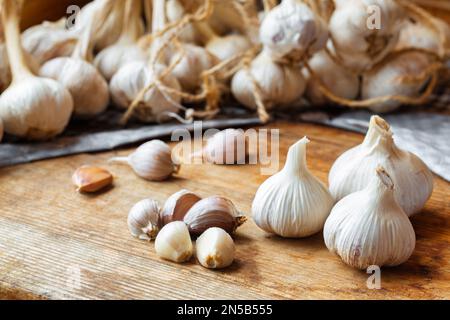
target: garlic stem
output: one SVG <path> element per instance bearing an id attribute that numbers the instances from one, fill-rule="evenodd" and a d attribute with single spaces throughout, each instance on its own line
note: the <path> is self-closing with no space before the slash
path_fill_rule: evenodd
<path id="1" fill-rule="evenodd" d="M 389 150 L 395 147 L 393 140 L 393 135 L 390 129 L 390 126 L 385 120 L 378 116 L 373 116 L 370 121 L 369 126 L 368 132 L 362 144 L 366 147 L 372 150 L 378 147 L 383 147 Z"/>
<path id="2" fill-rule="evenodd" d="M 109 158 L 108 163 L 118 163 L 125 164 L 129 165 L 130 164 L 129 157 L 114 157 L 110 159 Z"/>
<path id="3" fill-rule="evenodd" d="M 306 137 L 305 137 L 290 147 L 288 152 L 287 157 L 286 163 L 282 171 L 290 175 L 295 175 L 300 176 L 304 175 L 307 171 L 306 162 L 306 147 L 310 140 Z"/>
<path id="4" fill-rule="evenodd" d="M 202 37 L 202 41 L 206 44 L 210 42 L 215 39 L 219 38 L 219 36 L 206 22 L 200 21 L 202 22 L 198 22 L 194 23 L 194 26 L 197 31 L 201 36 Z"/>
<path id="5" fill-rule="evenodd" d="M 153 0 L 153 9 L 152 34 L 160 31 L 164 28 L 166 23 L 165 14 L 165 0 Z M 157 36 L 154 40 L 150 50 L 150 62 L 159 62 L 164 63 L 163 55 L 157 56 L 160 50 L 164 43 L 162 37 L 164 36 Z"/>
<path id="6" fill-rule="evenodd" d="M 123 28 L 120 37 L 118 41 L 121 44 L 128 44 L 137 42 L 140 36 L 140 31 L 141 13 L 142 9 L 140 0 L 126 0 L 124 13 L 123 18 L 124 19 L 123 24 Z"/>

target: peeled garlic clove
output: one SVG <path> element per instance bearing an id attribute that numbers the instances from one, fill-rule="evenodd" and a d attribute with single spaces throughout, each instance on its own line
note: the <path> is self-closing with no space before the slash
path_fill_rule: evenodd
<path id="1" fill-rule="evenodd" d="M 171 175 L 179 170 L 179 165 L 175 163 L 172 157 L 172 152 L 169 146 L 161 140 L 153 140 L 146 143 L 137 148 L 135 152 L 134 152 L 127 157 L 119 157 L 111 159 L 110 162 L 114 162 L 125 163 L 131 166 L 132 168 L 139 177 L 152 181 L 162 181 L 168 179 Z"/>
<path id="2" fill-rule="evenodd" d="M 379 165 L 385 168 L 389 172 L 396 187 L 394 193 L 397 201 L 409 217 L 421 210 L 431 195 L 433 190 L 433 175 L 421 159 L 412 153 L 402 150 L 394 143 L 393 134 L 388 123 L 379 116 L 373 116 L 370 121 L 369 129 L 363 143 L 347 151 L 338 158 L 330 170 L 329 177 L 330 191 L 336 201 L 340 200 L 350 194 L 361 190 L 367 186 L 370 181 L 370 172 L 373 172 Z"/>
<path id="3" fill-rule="evenodd" d="M 161 229 L 156 238 L 155 243 L 155 249 L 158 256 L 164 259 L 179 263 L 185 262 L 189 260 L 193 253 L 193 247 L 191 238 L 186 224 L 180 221 L 176 221 L 168 224 Z"/>
<path id="4" fill-rule="evenodd" d="M 208 162 L 221 165 L 226 164 L 245 164 L 248 154 L 248 148 L 247 139 L 243 130 L 233 129 L 227 129 L 216 134 L 207 141 L 207 144 L 203 151 L 203 155 Z"/>
<path id="5" fill-rule="evenodd" d="M 220 228 L 210 228 L 203 233 L 196 241 L 196 256 L 201 265 L 206 268 L 215 269 L 219 269 L 228 267 L 233 263 L 235 255 L 235 247 L 234 242 L 230 235 L 227 232 Z"/>
<path id="6" fill-rule="evenodd" d="M 76 170 L 72 177 L 72 181 L 77 187 L 77 191 L 84 193 L 93 193 L 101 190 L 111 185 L 113 181 L 113 176 L 107 170 L 100 168 L 92 166 L 83 166 Z"/>
<path id="7" fill-rule="evenodd" d="M 239 213 L 235 206 L 230 200 L 218 196 L 214 196 L 199 201 L 188 211 L 184 218 L 184 221 L 189 228 L 190 233 L 194 236 L 200 235 L 209 228 L 218 227 L 224 229 L 227 233 L 232 233 L 241 225 L 246 222 L 247 218 Z"/>
<path id="8" fill-rule="evenodd" d="M 306 165 L 306 146 L 309 141 L 306 137 L 290 147 L 285 166 L 281 171 L 268 179 L 260 186 L 255 196 L 252 207 L 253 218 L 255 222 L 260 228 L 269 233 L 273 233 L 288 238 L 297 238 L 310 236 L 322 230 L 325 222 L 334 204 L 334 200 L 325 185 L 310 173 Z"/>
<path id="9" fill-rule="evenodd" d="M 155 201 L 151 199 L 145 199 L 135 204 L 130 211 L 127 219 L 128 227 L 132 235 L 142 240 L 151 240 L 155 239 L 160 229 L 161 224 L 160 221 L 160 208 L 159 204 Z"/>
<path id="10" fill-rule="evenodd" d="M 168 198 L 161 212 L 162 225 L 165 225 L 171 222 L 176 221 L 182 221 L 187 213 L 192 207 L 196 203 L 202 199 L 195 194 L 187 190 L 181 190 Z"/>
<path id="11" fill-rule="evenodd" d="M 359 269 L 365 269 L 372 265 L 380 266 L 396 266 L 408 260 L 415 248 L 415 234 L 412 225 L 407 216 L 395 199 L 394 192 L 394 181 L 383 168 L 379 167 L 376 171 L 377 175 L 369 174 L 371 180 L 367 187 L 342 199 L 333 209 L 324 227 L 324 237 L 327 248 L 341 257 L 346 264 Z"/>

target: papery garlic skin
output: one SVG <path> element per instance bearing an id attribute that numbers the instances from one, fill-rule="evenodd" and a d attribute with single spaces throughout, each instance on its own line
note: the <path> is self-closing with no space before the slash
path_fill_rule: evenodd
<path id="1" fill-rule="evenodd" d="M 205 48 L 222 62 L 244 52 L 250 49 L 251 45 L 250 41 L 244 36 L 237 34 L 231 34 L 221 37 L 216 37 L 214 38 L 206 44 Z"/>
<path id="2" fill-rule="evenodd" d="M 187 213 L 195 204 L 201 200 L 201 197 L 192 192 L 184 189 L 172 195 L 167 199 L 161 212 L 161 216 L 162 224 L 165 225 L 171 222 L 176 221 L 182 221 Z"/>
<path id="3" fill-rule="evenodd" d="M 370 173 L 374 171 L 378 165 L 384 167 L 390 174 L 395 186 L 394 194 L 398 203 L 409 217 L 418 212 L 424 207 L 426 202 L 431 196 L 433 189 L 433 175 L 421 159 L 412 153 L 399 149 L 394 142 L 393 136 L 388 123 L 378 116 L 373 116 L 371 119 L 369 129 L 363 143 L 347 151 L 338 158 L 331 168 L 329 175 L 329 179 L 330 191 L 336 201 L 338 201 L 350 194 L 361 190 L 367 186 L 370 181 Z"/>
<path id="4" fill-rule="evenodd" d="M 274 62 L 270 57 L 267 51 L 263 50 L 252 62 L 249 70 L 242 69 L 237 72 L 232 79 L 231 88 L 234 97 L 247 108 L 254 110 L 256 109 L 255 95 L 255 90 L 251 78 L 248 73 L 249 71 L 261 89 L 262 100 L 266 102 L 266 108 L 269 110 L 275 107 L 281 106 L 285 106 L 295 101 L 303 95 L 306 87 L 306 81 L 300 71 L 297 67 L 292 67 Z"/>
<path id="5" fill-rule="evenodd" d="M 182 4 L 179 0 L 166 0 L 166 12 L 167 18 L 169 22 L 176 22 L 182 19 L 186 13 L 186 12 Z M 185 26 L 178 36 L 182 42 L 192 43 L 196 43 L 196 34 L 195 30 L 191 24 L 187 24 L 189 25 Z"/>
<path id="6" fill-rule="evenodd" d="M 191 238 L 187 227 L 184 222 L 179 221 L 175 221 L 168 224 L 161 229 L 157 236 L 155 240 L 155 249 L 158 256 L 164 259 L 179 263 L 185 262 L 189 260 L 193 253 L 193 247 Z"/>
<path id="7" fill-rule="evenodd" d="M 235 255 L 235 248 L 234 241 L 228 233 L 222 229 L 218 228 L 210 228 L 203 233 L 196 241 L 196 256 L 201 265 L 210 269 L 219 269 L 228 267 L 233 263 Z"/>
<path id="8" fill-rule="evenodd" d="M 265 17 L 260 28 L 260 40 L 273 58 L 279 59 L 293 55 L 297 58 L 311 55 L 325 47 L 328 37 L 328 30 L 326 22 L 312 11 L 306 4 L 295 0 L 283 0 L 280 4 L 271 10 Z"/>
<path id="9" fill-rule="evenodd" d="M 306 166 L 306 146 L 309 140 L 305 137 L 289 148 L 285 166 L 281 171 L 268 179 L 261 185 L 256 193 L 252 206 L 253 219 L 258 226 L 266 232 L 276 234 L 283 237 L 290 238 L 298 238 L 310 236 L 322 230 L 325 222 L 334 204 L 334 201 L 330 193 L 323 183 L 311 174 Z"/>
<path id="10" fill-rule="evenodd" d="M 145 199 L 140 201 L 133 206 L 129 213 L 127 220 L 128 227 L 130 232 L 133 236 L 142 240 L 151 240 L 155 239 L 159 231 L 161 226 L 160 217 L 160 212 L 161 210 L 159 204 L 155 201 L 151 199 Z"/>
<path id="11" fill-rule="evenodd" d="M 363 74 L 362 88 L 361 93 L 363 99 L 368 99 L 385 96 L 393 95 L 397 95 L 409 97 L 418 97 L 428 82 L 430 77 L 423 76 L 426 72 L 430 65 L 427 55 L 419 52 L 404 52 L 394 57 L 390 60 L 386 62 L 376 66 L 371 70 Z M 392 100 L 375 104 L 370 107 L 372 111 L 381 113 L 393 111 L 402 104 L 398 101 Z"/>
<path id="12" fill-rule="evenodd" d="M 395 200 L 392 180 L 382 169 L 377 176 L 367 173 L 371 180 L 368 185 L 362 190 L 347 196 L 336 204 L 325 224 L 324 231 L 324 237 L 327 248 L 341 257 L 346 264 L 359 269 L 367 269 L 370 265 L 383 266 L 395 266 L 403 263 L 408 260 L 415 248 L 415 233 L 411 223 L 405 213 Z"/>
<path id="13" fill-rule="evenodd" d="M 54 79 L 63 85 L 71 93 L 74 103 L 74 114 L 80 117 L 91 117 L 99 114 L 107 109 L 109 102 L 109 89 L 107 83 L 94 66 L 85 61 L 80 59 L 68 58 L 55 58 L 49 61 L 42 66 L 40 72 L 40 76 Z"/>
<path id="14" fill-rule="evenodd" d="M 248 149 L 247 138 L 244 131 L 240 129 L 227 129 L 217 133 L 209 139 L 208 138 L 207 144 L 203 150 L 203 156 L 208 162 L 219 165 L 228 164 L 245 164 L 248 154 Z"/>

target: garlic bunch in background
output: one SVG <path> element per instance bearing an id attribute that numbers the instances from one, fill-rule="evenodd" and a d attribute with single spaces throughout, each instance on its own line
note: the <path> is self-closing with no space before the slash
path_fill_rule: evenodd
<path id="1" fill-rule="evenodd" d="M 426 87 L 431 75 L 427 71 L 430 66 L 430 62 L 429 58 L 426 54 L 419 52 L 404 52 L 395 55 L 394 57 L 377 65 L 372 69 L 363 74 L 362 88 L 361 93 L 363 99 L 369 99 L 378 97 L 394 95 L 398 96 L 415 97 L 419 97 L 422 91 Z M 384 112 L 389 112 L 394 110 L 401 106 L 401 102 L 393 99 L 389 101 L 376 103 L 369 108 L 373 111 L 381 113 Z"/>
<path id="2" fill-rule="evenodd" d="M 235 255 L 235 247 L 234 242 L 230 235 L 222 229 L 218 228 L 210 228 L 203 233 L 196 241 L 196 256 L 201 265 L 210 269 L 219 269 L 228 267 L 233 263 Z"/>
<path id="3" fill-rule="evenodd" d="M 170 223 L 163 227 L 156 237 L 155 242 L 155 249 L 158 256 L 164 259 L 179 263 L 185 262 L 189 260 L 192 256 L 193 252 L 193 247 L 190 235 L 187 226 L 183 222 L 179 221 L 175 221 Z"/>
<path id="4" fill-rule="evenodd" d="M 389 175 L 383 168 L 378 167 L 374 176 L 375 170 L 368 171 L 366 175 L 370 180 L 369 184 L 362 190 L 347 196 L 336 204 L 325 224 L 324 231 L 324 237 L 327 248 L 341 257 L 346 264 L 359 269 L 365 269 L 372 265 L 383 266 L 396 266 L 408 260 L 414 250 L 416 238 L 413 227 L 406 214 L 396 201 L 394 196 L 395 184 Z"/>
<path id="5" fill-rule="evenodd" d="M 260 29 L 260 40 L 271 56 L 276 59 L 287 58 L 301 59 L 309 56 L 325 47 L 328 37 L 328 30 L 326 22 L 312 11 L 306 4 L 296 0 L 283 0 L 281 4 L 272 9 L 266 16 L 262 22 Z"/>
<path id="6" fill-rule="evenodd" d="M 337 56 L 342 62 L 344 66 L 355 71 L 362 71 L 367 70 L 387 56 L 395 47 L 397 44 L 403 19 L 403 9 L 393 0 L 335 0 L 336 9 L 331 17 L 329 24 L 329 28 Z"/>
<path id="7" fill-rule="evenodd" d="M 329 176 L 330 191 L 336 201 L 338 201 L 350 194 L 364 189 L 369 183 L 371 177 L 370 173 L 375 171 L 378 166 L 382 166 L 390 173 L 392 181 L 395 186 L 394 192 L 396 200 L 409 217 L 421 210 L 431 195 L 433 190 L 433 175 L 421 159 L 409 152 L 399 149 L 394 142 L 392 133 L 388 123 L 378 116 L 373 116 L 370 121 L 369 129 L 363 143 L 349 150 L 338 158 L 331 169 Z"/>
<path id="8" fill-rule="evenodd" d="M 178 0 L 166 0 L 166 10 L 167 18 L 169 22 L 176 22 L 182 19 L 186 13 L 182 3 Z M 197 42 L 197 36 L 196 31 L 192 25 L 188 24 L 189 25 L 185 26 L 178 36 L 179 39 L 184 42 L 193 44 Z"/>
<path id="9" fill-rule="evenodd" d="M 62 132 L 68 123 L 73 109 L 73 101 L 69 92 L 62 85 L 51 79 L 41 78 L 34 76 L 26 64 L 26 59 L 22 50 L 19 31 L 20 4 L 14 0 L 3 0 L 2 17 L 9 60 L 11 66 L 13 81 L 0 97 L 0 117 L 3 121 L 6 133 L 33 140 L 42 140 L 51 138 Z"/>
<path id="10" fill-rule="evenodd" d="M 310 173 L 306 165 L 306 146 L 309 141 L 306 137 L 290 147 L 285 166 L 281 171 L 268 179 L 260 186 L 254 198 L 252 208 L 253 218 L 255 222 L 260 228 L 269 233 L 273 233 L 284 237 L 293 238 L 306 237 L 314 234 L 322 230 L 325 222 L 333 206 L 334 201 L 325 185 Z"/>
<path id="11" fill-rule="evenodd" d="M 133 236 L 142 240 L 151 240 L 155 239 L 161 227 L 160 214 L 161 210 L 159 204 L 155 201 L 151 199 L 145 199 L 135 204 L 130 211 L 128 217 L 127 222 L 129 230 Z"/>

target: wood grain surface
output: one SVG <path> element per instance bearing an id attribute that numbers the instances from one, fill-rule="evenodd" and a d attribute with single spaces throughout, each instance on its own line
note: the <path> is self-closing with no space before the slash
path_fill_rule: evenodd
<path id="1" fill-rule="evenodd" d="M 380 290 L 369 290 L 366 285 L 369 274 L 348 267 L 326 249 L 321 233 L 307 239 L 289 240 L 269 235 L 258 229 L 251 219 L 236 233 L 237 258 L 232 267 L 223 271 L 210 271 L 200 266 L 194 258 L 188 263 L 179 265 L 159 259 L 155 254 L 153 243 L 136 240 L 128 233 L 126 219 L 132 205 L 143 198 L 151 197 L 163 203 L 169 195 L 185 187 L 204 196 L 216 194 L 230 198 L 240 210 L 249 215 L 253 197 L 258 187 L 267 177 L 261 176 L 258 165 L 235 166 L 185 165 L 176 177 L 164 183 L 153 183 L 137 178 L 127 166 L 114 166 L 106 164 L 110 156 L 127 154 L 130 149 L 100 154 L 86 154 L 0 169 L 0 298 L 52 299 L 245 299 L 336 299 L 450 299 L 450 233 L 449 229 L 450 207 L 450 184 L 437 177 L 433 195 L 423 212 L 412 219 L 417 237 L 417 246 L 411 259 L 400 267 L 382 269 Z M 325 182 L 331 165 L 340 154 L 361 141 L 362 135 L 316 125 L 276 122 L 268 128 L 280 128 L 281 160 L 283 164 L 287 148 L 306 134 L 312 142 L 308 147 L 308 164 L 312 172 Z M 109 169 L 115 176 L 115 186 L 103 193 L 91 196 L 77 194 L 70 178 L 74 170 L 83 164 L 96 164 Z"/>

